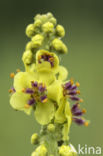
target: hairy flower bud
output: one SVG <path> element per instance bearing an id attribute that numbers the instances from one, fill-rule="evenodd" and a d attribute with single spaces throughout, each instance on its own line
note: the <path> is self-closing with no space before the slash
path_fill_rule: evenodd
<path id="1" fill-rule="evenodd" d="M 51 48 L 56 51 L 60 53 L 67 53 L 67 48 L 65 44 L 59 39 L 57 39 L 57 38 L 53 40 L 51 44 Z"/>
<path id="2" fill-rule="evenodd" d="M 43 32 L 48 33 L 52 33 L 54 29 L 54 25 L 50 22 L 46 22 L 48 23 L 43 24 L 42 27 Z"/>
<path id="3" fill-rule="evenodd" d="M 55 127 L 54 124 L 49 124 L 47 128 L 49 130 L 47 131 L 54 132 L 55 131 Z"/>
<path id="4" fill-rule="evenodd" d="M 63 145 L 59 148 L 59 152 L 60 156 L 77 156 L 77 153 L 73 146 L 71 145 L 69 146 Z"/>
<path id="5" fill-rule="evenodd" d="M 60 37 L 64 37 L 65 33 L 64 27 L 61 25 L 57 25 L 56 30 L 56 34 Z"/>
<path id="6" fill-rule="evenodd" d="M 26 35 L 31 38 L 35 33 L 34 29 L 34 25 L 33 24 L 29 24 L 26 29 Z"/>
<path id="7" fill-rule="evenodd" d="M 24 52 L 22 59 L 24 63 L 25 64 L 31 64 L 33 55 L 31 51 L 29 50 L 28 50 Z"/>
<path id="8" fill-rule="evenodd" d="M 31 144 L 37 144 L 38 142 L 38 140 L 39 138 L 37 133 L 34 133 L 31 137 Z"/>
<path id="9" fill-rule="evenodd" d="M 38 34 L 33 37 L 32 38 L 32 43 L 34 48 L 38 48 L 42 45 L 44 37 L 42 35 Z"/>
<path id="10" fill-rule="evenodd" d="M 32 154 L 31 156 L 46 156 L 47 154 L 47 149 L 46 148 L 43 144 L 38 147 L 36 149 Z"/>

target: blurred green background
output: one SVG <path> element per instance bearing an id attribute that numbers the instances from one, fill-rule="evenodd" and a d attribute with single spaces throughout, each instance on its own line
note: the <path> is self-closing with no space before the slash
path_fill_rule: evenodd
<path id="1" fill-rule="evenodd" d="M 9 73 L 16 71 L 17 68 L 24 69 L 21 57 L 28 39 L 25 34 L 25 29 L 28 24 L 33 22 L 33 17 L 38 13 L 43 13 L 52 12 L 57 19 L 58 23 L 62 24 L 65 28 L 66 32 L 66 37 L 63 39 L 68 46 L 69 51 L 68 55 L 63 56 L 62 61 L 63 65 L 65 65 L 69 71 L 69 77 L 73 77 L 75 81 L 79 80 L 80 84 L 81 95 L 84 99 L 84 103 L 82 107 L 86 107 L 87 111 L 86 118 L 91 120 L 91 124 L 88 128 L 84 127 L 80 127 L 74 124 L 72 124 L 70 135 L 70 141 L 77 149 L 78 144 L 90 146 L 99 146 L 103 147 L 103 1 L 101 0 L 51 0 L 53 1 L 45 0 L 31 0 L 27 1 L 15 0 L 0 0 L 0 66 L 1 70 L 0 75 L 0 86 L 1 90 L 0 97 L 1 102 L 0 103 L 0 156 L 30 156 L 31 152 L 33 151 L 33 147 L 30 143 L 30 137 L 32 133 L 39 130 L 39 125 L 35 121 L 33 115 L 29 117 L 21 112 L 16 112 L 10 107 L 9 103 L 9 99 L 8 90 L 12 85 L 12 81 L 9 77 Z"/>

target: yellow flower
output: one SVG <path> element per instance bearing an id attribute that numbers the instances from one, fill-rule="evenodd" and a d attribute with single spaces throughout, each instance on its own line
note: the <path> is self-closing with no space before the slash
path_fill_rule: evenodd
<path id="1" fill-rule="evenodd" d="M 36 53 L 36 63 L 37 71 L 42 72 L 57 72 L 59 64 L 59 60 L 56 54 L 42 49 L 40 50 Z"/>

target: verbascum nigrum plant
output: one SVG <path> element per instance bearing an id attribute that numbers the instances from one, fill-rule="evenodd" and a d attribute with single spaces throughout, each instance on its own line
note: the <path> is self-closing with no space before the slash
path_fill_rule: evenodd
<path id="1" fill-rule="evenodd" d="M 87 111 L 80 108 L 80 104 L 83 100 L 78 96 L 80 92 L 78 88 L 80 84 L 78 82 L 74 83 L 73 79 L 67 79 L 68 75 L 68 70 L 60 64 L 59 55 L 61 54 L 65 54 L 69 51 L 66 46 L 61 39 L 65 36 L 65 31 L 63 26 L 57 23 L 57 21 L 51 13 L 46 14 L 42 15 L 39 14 L 34 17 L 34 23 L 28 25 L 26 29 L 26 35 L 31 39 L 26 45 L 22 58 L 25 67 L 25 71 L 17 70 L 16 74 L 11 72 L 10 76 L 13 80 L 13 87 L 9 91 L 11 95 L 10 98 L 10 104 L 14 109 L 20 111 L 24 111 L 28 116 L 33 112 L 36 121 L 41 125 L 41 129 L 39 133 L 34 133 L 31 137 L 31 142 L 34 146 L 34 150 L 31 156 L 76 156 L 77 152 L 69 140 L 69 135 L 70 127 L 73 121 L 79 125 L 83 125 L 88 126 L 88 121 L 81 116 Z"/>

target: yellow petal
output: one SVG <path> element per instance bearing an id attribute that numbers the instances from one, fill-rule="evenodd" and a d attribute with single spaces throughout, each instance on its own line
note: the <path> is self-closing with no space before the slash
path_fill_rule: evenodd
<path id="1" fill-rule="evenodd" d="M 43 73 L 45 72 L 38 72 L 38 81 L 43 83 L 47 86 L 55 81 L 56 79 L 55 75 L 53 73 L 47 72 Z"/>
<path id="2" fill-rule="evenodd" d="M 59 66 L 59 71 L 58 75 L 59 73 L 58 80 L 66 80 L 68 75 L 68 72 L 66 68 L 62 66 Z"/>
<path id="3" fill-rule="evenodd" d="M 31 81 L 35 81 L 37 79 L 37 75 L 34 73 L 22 72 L 20 72 L 16 74 L 14 78 L 14 87 L 16 91 L 22 91 L 23 88 L 27 88 L 31 86 Z"/>
<path id="4" fill-rule="evenodd" d="M 61 100 L 60 104 L 56 112 L 55 113 L 55 122 L 58 123 L 64 123 L 64 122 L 66 119 L 64 112 L 65 108 L 65 104 L 64 100 Z"/>
<path id="5" fill-rule="evenodd" d="M 70 106 L 68 101 L 67 100 L 65 107 L 65 115 L 67 119 L 67 123 L 64 124 L 62 132 L 63 136 L 63 140 L 69 140 L 69 136 L 68 136 L 71 124 L 72 118 L 72 116 Z"/>
<path id="6" fill-rule="evenodd" d="M 50 98 L 52 100 L 56 101 L 58 104 L 58 106 L 61 99 L 63 96 L 63 92 L 61 82 L 62 81 L 56 80 L 49 86 L 48 85 L 47 91 L 48 89 L 48 98 Z"/>
<path id="7" fill-rule="evenodd" d="M 25 106 L 30 98 L 30 95 L 26 94 L 21 92 L 22 93 L 15 92 L 11 97 L 10 101 L 10 105 L 16 110 L 24 111 L 25 113 L 30 114 L 31 110 L 31 108 L 26 109 Z"/>
<path id="8" fill-rule="evenodd" d="M 54 116 L 54 106 L 53 102 L 49 101 L 45 103 L 37 103 L 36 109 L 34 115 L 35 113 L 35 117 L 38 122 L 42 125 L 45 125 L 49 123 Z"/>

